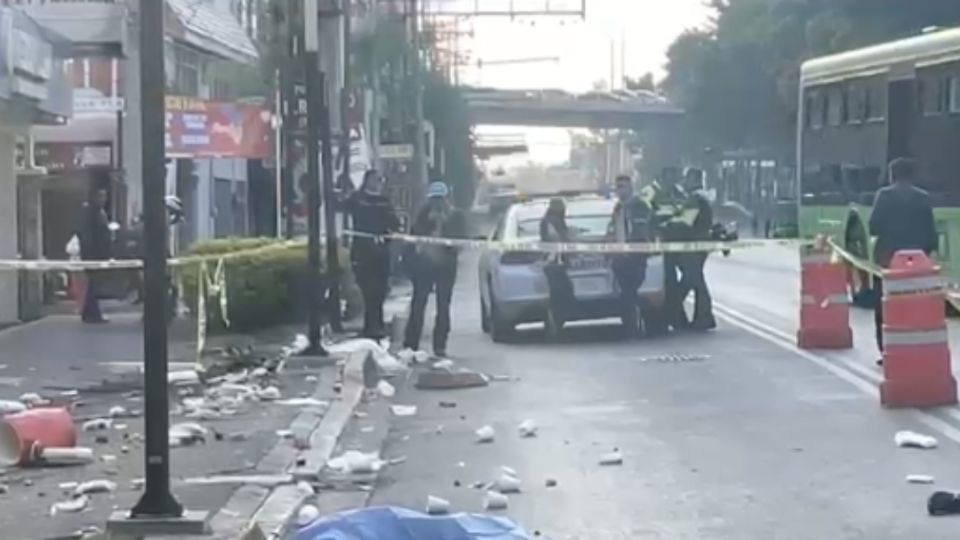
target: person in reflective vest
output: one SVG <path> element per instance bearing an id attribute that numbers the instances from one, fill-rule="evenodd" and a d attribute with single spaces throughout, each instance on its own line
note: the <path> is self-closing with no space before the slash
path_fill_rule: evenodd
<path id="1" fill-rule="evenodd" d="M 622 313 L 621 317 L 628 337 L 639 336 L 645 331 L 647 335 L 659 333 L 661 329 L 656 316 L 650 306 L 642 305 L 638 292 L 646 278 L 647 263 L 648 255 L 639 253 L 614 255 L 611 262 L 613 271 L 619 287 Z M 620 243 L 644 243 L 652 240 L 651 227 L 652 210 L 649 204 L 641 197 L 635 194 L 632 179 L 628 176 L 622 175 L 616 178 L 615 187 L 618 199 L 608 229 L 613 241 Z"/>
<path id="2" fill-rule="evenodd" d="M 705 331 L 715 329 L 716 323 L 712 309 L 712 299 L 705 279 L 704 268 L 709 252 L 678 253 L 677 258 L 679 265 L 680 279 L 672 307 L 676 310 L 672 315 L 676 328 L 689 328 L 694 330 Z M 710 201 L 703 191 L 704 174 L 702 170 L 690 167 L 685 174 L 684 189 L 687 194 L 683 207 L 673 219 L 678 223 L 677 230 L 684 233 L 678 237 L 686 241 L 708 241 L 712 239 L 713 213 Z M 694 314 L 692 321 L 688 321 L 684 307 L 684 303 L 690 292 L 694 292 L 695 300 Z"/>

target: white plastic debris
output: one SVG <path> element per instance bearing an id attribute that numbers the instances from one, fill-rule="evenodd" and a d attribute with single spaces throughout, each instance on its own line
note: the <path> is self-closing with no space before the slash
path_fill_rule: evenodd
<path id="1" fill-rule="evenodd" d="M 335 354 L 342 354 L 346 355 L 358 353 L 366 353 L 372 356 L 378 367 L 385 372 L 390 373 L 396 373 L 406 370 L 406 366 L 402 360 L 390 354 L 387 349 L 371 339 L 359 338 L 344 341 L 344 342 L 333 344 L 327 347 L 328 352 Z"/>
<path id="2" fill-rule="evenodd" d="M 485 510 L 502 510 L 507 509 L 509 502 L 509 496 L 493 491 L 487 491 L 484 498 L 483 504 Z"/>
<path id="3" fill-rule="evenodd" d="M 318 382 L 319 378 L 315 375 L 308 375 L 304 377 L 305 382 L 311 383 Z"/>
<path id="4" fill-rule="evenodd" d="M 906 482 L 913 484 L 933 484 L 935 480 L 933 476 L 929 475 L 921 474 L 911 474 L 906 477 Z"/>
<path id="5" fill-rule="evenodd" d="M 127 429 L 127 424 L 119 423 L 113 425 L 113 429 L 117 431 L 123 431 Z"/>
<path id="6" fill-rule="evenodd" d="M 313 495 L 315 494 L 315 490 L 312 485 L 308 482 L 300 480 L 296 485 L 299 492 L 306 496 Z"/>
<path id="7" fill-rule="evenodd" d="M 71 500 L 58 502 L 53 504 L 50 509 L 50 515 L 54 516 L 61 513 L 76 513 L 82 511 L 87 507 L 89 500 L 87 496 L 83 495 L 72 499 Z"/>
<path id="8" fill-rule="evenodd" d="M 430 515 L 439 515 L 448 514 L 452 504 L 448 501 L 439 497 L 428 495 L 426 507 L 426 513 Z"/>
<path id="9" fill-rule="evenodd" d="M 112 463 L 116 461 L 117 460 L 117 456 L 112 454 L 105 454 L 100 456 L 100 458 L 101 462 L 106 463 Z"/>
<path id="10" fill-rule="evenodd" d="M 218 419 L 222 417 L 222 413 L 218 411 L 208 408 L 189 409 L 183 415 L 184 417 L 189 419 L 205 421 Z"/>
<path id="11" fill-rule="evenodd" d="M 938 447 L 938 442 L 936 438 L 931 436 L 925 435 L 911 431 L 904 430 L 896 433 L 894 438 L 895 442 L 898 447 L 931 449 Z"/>
<path id="12" fill-rule="evenodd" d="M 329 407 L 329 402 L 316 399 L 317 398 L 291 398 L 278 401 L 276 402 L 280 405 L 299 407 Z"/>
<path id="13" fill-rule="evenodd" d="M 109 409 L 108 414 L 111 418 L 115 418 L 125 416 L 129 414 L 126 408 L 122 406 L 113 406 Z"/>
<path id="14" fill-rule="evenodd" d="M 600 459 L 599 464 L 605 466 L 622 465 L 623 461 L 623 457 L 622 453 L 618 449 L 603 455 Z"/>
<path id="15" fill-rule="evenodd" d="M 506 466 L 501 466 L 500 471 L 505 474 L 515 477 L 518 477 L 518 474 L 516 470 L 510 467 Z"/>
<path id="16" fill-rule="evenodd" d="M 258 367 L 251 371 L 250 376 L 252 378 L 262 378 L 268 376 L 270 372 L 266 368 L 261 366 L 262 367 Z"/>
<path id="17" fill-rule="evenodd" d="M 87 421 L 82 424 L 82 430 L 86 432 L 98 431 L 105 430 L 109 429 L 112 425 L 112 420 L 107 418 L 95 418 Z"/>
<path id="18" fill-rule="evenodd" d="M 298 334 L 293 341 L 289 348 L 291 356 L 292 355 L 300 354 L 309 348 L 309 340 L 306 335 L 302 334 Z"/>
<path id="19" fill-rule="evenodd" d="M 491 426 L 487 425 L 480 428 L 475 431 L 476 438 L 476 442 L 481 444 L 490 443 L 494 442 L 495 436 L 495 429 Z"/>
<path id="20" fill-rule="evenodd" d="M 40 457 L 45 464 L 52 465 L 63 466 L 88 464 L 94 461 L 94 453 L 91 448 L 83 447 L 67 447 L 63 448 L 51 447 L 41 449 Z"/>
<path id="21" fill-rule="evenodd" d="M 392 412 L 395 416 L 401 417 L 412 416 L 416 415 L 418 410 L 417 406 L 413 405 L 394 405 L 390 407 Z"/>
<path id="22" fill-rule="evenodd" d="M 378 472 L 384 466 L 384 461 L 380 459 L 379 454 L 375 452 L 370 453 L 366 453 L 350 450 L 341 455 L 331 459 L 327 463 L 327 467 L 345 474 Z"/>
<path id="23" fill-rule="evenodd" d="M 169 442 L 171 446 L 187 446 L 199 441 L 205 441 L 208 430 L 201 425 L 196 423 L 181 423 L 170 426 L 169 433 Z"/>
<path id="24" fill-rule="evenodd" d="M 43 398 L 37 393 L 29 392 L 31 393 L 23 393 L 18 400 L 30 407 L 34 407 L 46 404 L 50 402 Z"/>
<path id="25" fill-rule="evenodd" d="M 296 519 L 296 525 L 299 527 L 305 527 L 318 519 L 320 515 L 320 510 L 315 505 L 307 504 L 299 508 Z"/>
<path id="26" fill-rule="evenodd" d="M 73 481 L 68 482 L 63 482 L 57 485 L 59 489 L 64 492 L 73 492 L 77 487 L 80 483 Z"/>
<path id="27" fill-rule="evenodd" d="M 74 489 L 74 496 L 78 497 L 83 495 L 101 493 L 107 493 L 115 491 L 116 487 L 116 483 L 105 479 L 98 479 L 81 483 Z"/>
<path id="28" fill-rule="evenodd" d="M 492 490 L 504 494 L 520 492 L 521 482 L 515 475 L 511 475 L 504 472 L 493 482 Z"/>
<path id="29" fill-rule="evenodd" d="M 257 392 L 257 396 L 260 400 L 267 401 L 271 401 L 280 399 L 281 395 L 280 391 L 277 387 L 273 386 L 269 386 L 261 389 Z"/>
<path id="30" fill-rule="evenodd" d="M 79 391 L 76 389 L 71 389 L 69 390 L 65 390 L 60 392 L 60 396 L 65 397 L 74 397 L 79 395 Z"/>
<path id="31" fill-rule="evenodd" d="M 377 384 L 377 389 L 380 394 L 384 397 L 389 398 L 394 397 L 396 393 L 396 389 L 392 384 L 385 380 L 381 379 Z"/>
<path id="32" fill-rule="evenodd" d="M 293 439 L 294 435 L 293 431 L 288 429 L 279 429 L 281 430 L 276 430 L 275 434 L 282 439 Z"/>
<path id="33" fill-rule="evenodd" d="M 199 384 L 199 374 L 194 370 L 179 370 L 177 371 L 172 371 L 168 373 L 168 384 L 176 385 L 177 386 Z"/>
<path id="34" fill-rule="evenodd" d="M 19 401 L 4 400 L 0 400 L 0 415 L 16 413 L 22 412 L 26 410 L 27 406 L 23 403 Z"/>
<path id="35" fill-rule="evenodd" d="M 433 369 L 445 370 L 449 370 L 454 368 L 454 362 L 449 359 L 446 359 L 435 362 L 433 365 Z"/>
<path id="36" fill-rule="evenodd" d="M 535 421 L 529 419 L 525 420 L 519 425 L 518 430 L 521 437 L 526 438 L 531 438 L 536 436 L 538 432 L 538 427 Z"/>

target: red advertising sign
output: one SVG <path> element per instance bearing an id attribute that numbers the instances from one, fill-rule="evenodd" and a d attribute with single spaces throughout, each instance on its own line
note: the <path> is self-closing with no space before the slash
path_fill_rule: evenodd
<path id="1" fill-rule="evenodd" d="M 227 157 L 251 159 L 265 159 L 271 156 L 272 131 L 269 111 L 259 106 L 233 103 L 215 102 L 192 98 L 173 96 L 166 96 L 166 157 L 192 158 L 201 157 Z"/>

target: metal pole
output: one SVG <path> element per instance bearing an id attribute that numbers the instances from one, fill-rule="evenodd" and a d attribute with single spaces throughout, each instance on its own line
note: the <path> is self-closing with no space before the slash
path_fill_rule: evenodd
<path id="1" fill-rule="evenodd" d="M 168 346 L 167 339 L 168 280 L 166 260 L 168 227 L 164 200 L 165 192 L 165 170 L 164 35 L 163 30 L 164 2 L 142 0 L 139 7 L 141 69 L 140 74 L 140 107 L 143 145 L 142 178 L 145 253 L 144 262 L 145 299 L 144 304 L 144 373 L 146 451 L 145 456 L 145 492 L 131 511 L 131 517 L 158 517 L 177 518 L 183 516 L 183 509 L 170 492 L 169 469 L 169 433 L 167 378 Z"/>
<path id="2" fill-rule="evenodd" d="M 351 0 L 343 0 L 344 33 L 343 38 L 343 86 L 340 97 L 341 119 L 341 128 L 342 134 L 340 143 L 343 168 L 342 177 L 343 181 L 352 183 L 351 172 L 351 152 L 352 148 L 350 130 L 349 117 L 351 95 L 351 75 L 350 71 L 351 39 Z M 343 230 L 349 228 L 349 216 L 344 212 L 342 219 Z M 344 242 L 348 241 L 348 237 L 344 237 Z"/>
<path id="3" fill-rule="evenodd" d="M 308 303 L 308 339 L 310 344 L 307 354 L 326 354 L 321 343 L 321 321 L 320 314 L 323 279 L 321 273 L 320 234 L 320 169 L 318 144 L 323 118 L 321 112 L 324 102 L 324 82 L 320 73 L 318 60 L 319 40 L 318 0 L 305 0 L 304 5 L 304 48 L 302 55 L 307 97 L 307 140 L 305 146 L 307 154 L 308 271 L 307 288 Z M 325 166 L 329 164 L 329 159 L 325 159 Z"/>
<path id="4" fill-rule="evenodd" d="M 284 128 L 283 123 L 284 114 L 283 109 L 282 88 L 283 80 L 280 69 L 275 71 L 275 80 L 276 84 L 274 110 L 274 130 L 275 146 L 274 150 L 275 184 L 275 216 L 276 238 L 282 238 L 284 234 L 283 229 L 283 151 L 282 136 Z"/>
<path id="5" fill-rule="evenodd" d="M 410 0 L 412 22 L 411 26 L 414 54 L 412 70 L 414 89 L 414 168 L 415 178 L 421 188 L 427 184 L 428 175 L 425 151 L 424 127 L 423 92 L 423 69 L 421 55 L 422 46 L 420 26 L 420 13 L 418 0 Z"/>
<path id="6" fill-rule="evenodd" d="M 325 221 L 326 237 L 327 279 L 329 293 L 327 300 L 329 304 L 328 309 L 331 328 L 336 332 L 343 332 L 341 317 L 339 286 L 339 250 L 336 226 L 336 195 L 334 189 L 334 172 L 328 80 L 327 73 L 319 71 L 318 84 L 322 105 L 319 110 L 321 116 L 320 121 L 320 129 L 323 175 L 324 216 Z"/>

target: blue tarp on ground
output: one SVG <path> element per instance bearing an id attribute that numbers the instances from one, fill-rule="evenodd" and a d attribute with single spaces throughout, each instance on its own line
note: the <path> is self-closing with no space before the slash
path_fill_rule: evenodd
<path id="1" fill-rule="evenodd" d="M 494 516 L 462 514 L 431 516 L 418 512 L 396 507 L 375 507 L 349 511 L 322 518 L 302 529 L 294 536 L 295 540 L 532 540 L 521 528 L 508 519 Z"/>

